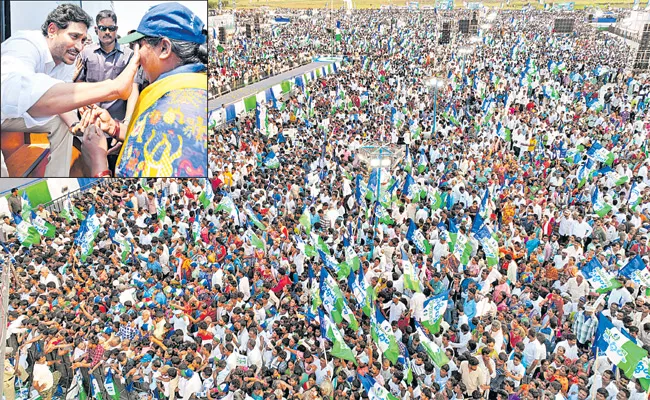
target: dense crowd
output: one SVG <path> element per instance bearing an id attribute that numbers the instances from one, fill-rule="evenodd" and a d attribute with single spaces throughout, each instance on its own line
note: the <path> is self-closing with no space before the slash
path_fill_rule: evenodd
<path id="1" fill-rule="evenodd" d="M 96 398 L 118 398 L 305 399 L 648 399 L 650 328 L 650 272 L 647 267 L 650 194 L 647 155 L 650 95 L 650 79 L 626 70 L 627 43 L 578 21 L 573 35 L 553 34 L 553 13 L 537 12 L 483 15 L 477 39 L 452 33 L 452 44 L 439 44 L 440 23 L 464 12 L 419 12 L 398 15 L 376 11 L 334 12 L 341 33 L 335 52 L 349 56 L 337 72 L 294 88 L 291 93 L 210 134 L 209 179 L 107 180 L 59 212 L 40 210 L 37 215 L 55 225 L 57 235 L 26 248 L 12 235 L 16 218 L 8 215 L 0 228 L 9 235 L 3 260 L 12 259 L 8 339 L 10 387 L 35 389 L 45 400 L 55 394 L 77 398 L 80 389 Z M 87 255 L 75 237 L 85 236 L 89 225 L 81 219 L 98 221 L 94 249 Z M 373 159 L 379 147 L 395 157 Z"/>
<path id="2" fill-rule="evenodd" d="M 301 12 L 291 13 L 290 22 L 275 24 L 275 16 L 268 16 L 252 10 L 238 10 L 234 13 L 237 29 L 227 39 L 226 43 L 219 44 L 218 37 L 211 40 L 209 64 L 211 93 L 217 96 L 240 87 L 289 70 L 309 62 L 313 56 L 329 52 L 328 47 L 332 36 L 322 24 L 320 19 L 314 19 Z M 257 14 L 261 32 L 255 32 L 255 18 Z M 251 37 L 247 38 L 245 26 L 251 25 Z M 277 10 L 278 15 L 282 14 L 282 10 Z"/>

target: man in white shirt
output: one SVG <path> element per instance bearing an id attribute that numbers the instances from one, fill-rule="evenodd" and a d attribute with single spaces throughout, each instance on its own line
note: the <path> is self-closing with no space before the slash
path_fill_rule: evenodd
<path id="1" fill-rule="evenodd" d="M 117 79 L 94 83 L 72 83 L 75 73 L 75 62 L 86 41 L 88 28 L 92 25 L 92 18 L 79 6 L 71 4 L 61 4 L 49 14 L 40 31 L 19 31 L 1 45 L 1 132 L 48 132 L 50 154 L 44 175 L 50 177 L 68 177 L 72 153 L 72 136 L 67 132 L 78 120 L 75 110 L 81 107 L 100 102 L 128 98 L 132 90 L 133 82 L 139 63 L 139 49 L 134 50 L 134 57 Z M 0 176 L 9 177 L 8 170 L 0 153 Z"/>
<path id="2" fill-rule="evenodd" d="M 575 236 L 577 240 L 579 240 L 584 243 L 584 240 L 592 234 L 593 228 L 584 220 L 582 216 L 578 216 L 572 225 L 571 230 L 571 235 Z"/>
<path id="3" fill-rule="evenodd" d="M 567 334 L 566 339 L 558 343 L 556 347 L 561 347 L 565 349 L 565 356 L 572 361 L 576 361 L 579 357 L 576 336 L 573 334 Z"/>
<path id="4" fill-rule="evenodd" d="M 562 292 L 567 293 L 571 296 L 571 301 L 577 303 L 581 297 L 586 297 L 589 293 L 590 289 L 588 283 L 581 274 L 577 275 L 567 280 L 567 281 L 562 287 Z"/>

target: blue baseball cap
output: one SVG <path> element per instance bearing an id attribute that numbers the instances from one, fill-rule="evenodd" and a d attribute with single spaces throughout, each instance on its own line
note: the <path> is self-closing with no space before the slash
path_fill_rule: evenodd
<path id="1" fill-rule="evenodd" d="M 121 44 L 131 43 L 144 37 L 165 37 L 172 39 L 201 44 L 206 43 L 206 36 L 203 31 L 204 25 L 203 21 L 188 8 L 178 3 L 165 3 L 154 6 L 149 9 L 142 18 L 136 32 L 126 36 L 117 41 Z"/>

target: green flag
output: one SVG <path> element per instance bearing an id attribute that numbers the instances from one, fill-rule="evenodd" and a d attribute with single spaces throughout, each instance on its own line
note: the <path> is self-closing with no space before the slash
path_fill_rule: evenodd
<path id="1" fill-rule="evenodd" d="M 41 239 L 40 235 L 35 227 L 28 222 L 23 219 L 16 227 L 16 235 L 22 245 L 26 247 L 30 247 L 35 244 L 39 244 Z"/>
<path id="2" fill-rule="evenodd" d="M 63 205 L 63 209 L 61 211 L 61 216 L 69 223 L 71 222 L 74 217 L 73 217 L 70 203 L 69 198 L 64 201 Z"/>
<path id="3" fill-rule="evenodd" d="M 262 250 L 265 248 L 265 244 L 263 240 L 258 237 L 253 231 L 249 229 L 247 232 L 248 238 L 251 244 L 256 248 Z"/>
<path id="4" fill-rule="evenodd" d="M 300 217 L 299 219 L 299 223 L 305 228 L 306 235 L 310 235 L 311 229 L 311 219 L 308 211 L 306 207 L 303 213 Z"/>
<path id="5" fill-rule="evenodd" d="M 396 339 L 395 335 L 389 322 L 382 317 L 383 320 L 380 324 L 374 314 L 371 317 L 371 337 L 376 343 L 378 348 L 382 355 L 389 359 L 393 364 L 397 363 L 397 360 L 400 354 L 399 346 Z M 377 312 L 376 315 L 380 315 Z"/>
<path id="6" fill-rule="evenodd" d="M 421 291 L 420 287 L 420 283 L 413 265 L 408 258 L 407 254 L 402 250 L 402 265 L 404 280 L 404 287 L 415 292 Z"/>
<path id="7" fill-rule="evenodd" d="M 351 361 L 357 366 L 357 360 L 354 354 L 348 345 L 345 343 L 343 335 L 333 322 L 332 322 L 328 316 L 321 312 L 321 322 L 324 326 L 325 335 L 328 340 L 332 342 L 332 347 L 331 354 L 336 357 L 344 360 Z"/>
<path id="8" fill-rule="evenodd" d="M 55 226 L 35 214 L 34 213 L 35 217 L 31 220 L 34 227 L 38 232 L 41 236 L 45 236 L 50 238 L 54 238 L 56 233 Z"/>
<path id="9" fill-rule="evenodd" d="M 81 221 L 85 220 L 85 217 L 81 211 L 75 206 L 73 208 L 74 215 L 77 216 L 75 217 Z"/>
<path id="10" fill-rule="evenodd" d="M 449 363 L 449 360 L 445 353 L 445 351 L 441 348 L 427 336 L 420 325 L 416 323 L 416 331 L 425 350 L 427 354 L 436 366 L 439 368 Z"/>

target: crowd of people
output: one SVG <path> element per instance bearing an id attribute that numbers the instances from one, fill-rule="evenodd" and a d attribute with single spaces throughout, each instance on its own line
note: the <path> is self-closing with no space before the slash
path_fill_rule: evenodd
<path id="1" fill-rule="evenodd" d="M 327 52 L 327 47 L 330 43 L 331 35 L 320 25 L 320 19 L 304 18 L 308 15 L 303 12 L 292 13 L 289 24 L 273 24 L 274 18 L 260 13 L 255 10 L 238 10 L 233 12 L 237 28 L 227 39 L 225 43 L 219 43 L 218 37 L 211 38 L 209 65 L 209 87 L 212 95 L 217 97 L 230 91 L 246 85 L 289 70 L 310 62 L 313 56 Z M 255 16 L 258 16 L 259 25 L 264 27 L 263 32 L 255 32 Z M 251 37 L 247 37 L 246 24 L 251 26 Z"/>
<path id="2" fill-rule="evenodd" d="M 44 209 L 32 215 L 33 225 L 53 224 L 55 236 L 42 236 L 39 244 L 15 223 L 23 207 L 18 196 L 0 228 L 9 236 L 1 254 L 11 273 L 4 388 L 6 399 L 38 393 L 41 398 L 91 396 L 95 398 L 224 399 L 647 399 L 649 382 L 650 316 L 648 241 L 650 196 L 647 154 L 650 92 L 649 76 L 627 70 L 627 43 L 581 22 L 579 12 L 573 34 L 552 33 L 554 14 L 539 11 L 484 14 L 476 37 L 451 32 L 451 43 L 439 43 L 442 21 L 469 15 L 466 11 L 392 14 L 376 10 L 333 13 L 339 27 L 336 52 L 348 56 L 337 72 L 314 80 L 210 133 L 208 179 L 106 180 L 58 211 Z M 303 33 L 298 22 L 283 28 L 297 37 Z M 393 157 L 372 159 L 380 147 Z M 91 230 L 95 247 L 86 245 Z"/>

